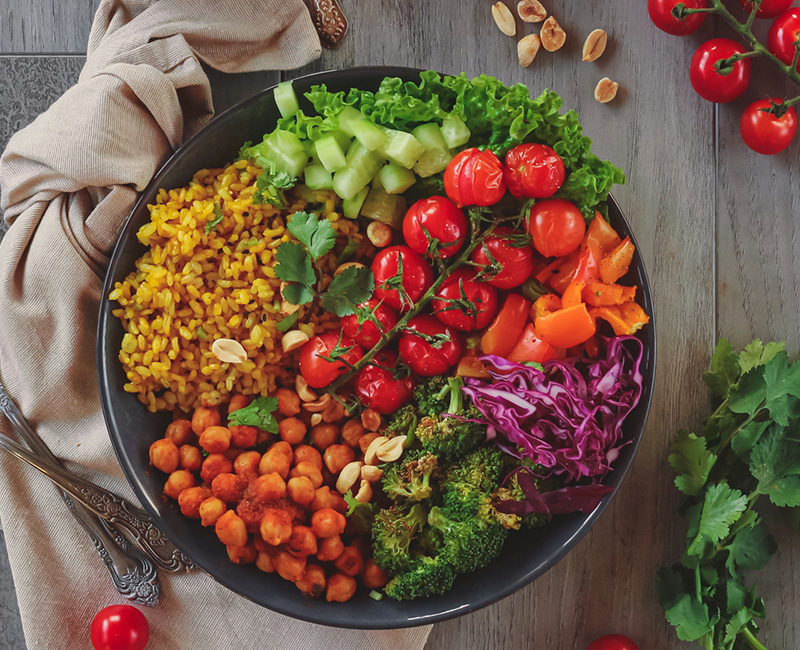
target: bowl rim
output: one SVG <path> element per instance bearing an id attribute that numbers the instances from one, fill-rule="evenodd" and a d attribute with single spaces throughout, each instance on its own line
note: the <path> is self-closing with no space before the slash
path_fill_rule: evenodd
<path id="1" fill-rule="evenodd" d="M 133 219 L 146 202 L 148 196 L 157 192 L 163 179 L 181 160 L 185 151 L 213 131 L 220 128 L 243 110 L 259 102 L 272 93 L 278 82 L 237 103 L 216 116 L 172 153 L 160 167 L 138 198 L 122 226 L 114 246 L 103 282 L 98 321 L 96 358 L 99 390 L 103 416 L 115 454 L 129 485 L 153 522 L 176 547 L 194 562 L 197 568 L 231 591 L 268 609 L 296 619 L 327 626 L 354 629 L 395 629 L 413 627 L 451 619 L 476 611 L 506 598 L 543 575 L 568 554 L 589 531 L 614 497 L 628 473 L 643 438 L 649 416 L 655 385 L 657 358 L 656 316 L 647 273 L 640 255 L 636 256 L 636 267 L 641 279 L 641 302 L 650 315 L 649 357 L 651 381 L 644 384 L 638 407 L 642 409 L 642 426 L 633 436 L 626 462 L 613 468 L 612 480 L 606 481 L 613 489 L 562 544 L 560 548 L 545 561 L 494 591 L 463 606 L 422 616 L 410 616 L 377 623 L 368 618 L 353 625 L 334 616 L 319 616 L 277 600 L 267 605 L 242 590 L 225 575 L 216 575 L 196 560 L 180 542 L 163 529 L 170 529 L 150 503 L 150 496 L 138 479 L 130 458 L 125 454 L 122 439 L 112 416 L 113 396 L 109 394 L 108 363 L 119 363 L 115 355 L 110 359 L 103 344 L 111 315 L 111 302 L 107 297 L 112 289 L 112 282 L 124 247 L 123 241 Z M 423 69 L 398 66 L 360 66 L 314 72 L 292 78 L 293 82 L 327 83 L 366 73 L 381 78 L 419 74 Z M 630 225 L 612 194 L 606 201 L 618 214 L 638 253 L 639 248 Z"/>

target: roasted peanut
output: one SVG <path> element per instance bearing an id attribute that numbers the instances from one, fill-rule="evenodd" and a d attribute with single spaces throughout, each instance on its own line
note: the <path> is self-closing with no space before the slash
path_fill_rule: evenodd
<path id="1" fill-rule="evenodd" d="M 587 37 L 582 50 L 582 62 L 592 62 L 598 59 L 605 51 L 607 44 L 607 34 L 605 30 L 599 29 L 594 29 Z"/>
<path id="2" fill-rule="evenodd" d="M 520 0 L 517 4 L 517 10 L 518 14 L 523 21 L 529 23 L 538 23 L 544 21 L 547 16 L 547 12 L 543 5 L 537 0 Z"/>
<path id="3" fill-rule="evenodd" d="M 619 83 L 612 81 L 609 77 L 605 77 L 599 81 L 594 92 L 594 98 L 600 103 L 607 103 L 613 100 L 616 96 L 618 91 Z"/>
<path id="4" fill-rule="evenodd" d="M 554 17 L 550 16 L 543 24 L 540 31 L 540 38 L 542 46 L 548 51 L 553 52 L 558 50 L 564 45 L 566 38 L 566 34 Z"/>
<path id="5" fill-rule="evenodd" d="M 514 36 L 516 33 L 516 23 L 512 13 L 506 5 L 502 2 L 496 2 L 491 9 L 492 16 L 500 31 L 509 36 Z"/>

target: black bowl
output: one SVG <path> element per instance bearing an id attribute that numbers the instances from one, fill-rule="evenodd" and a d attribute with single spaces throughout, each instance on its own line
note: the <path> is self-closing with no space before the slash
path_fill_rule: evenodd
<path id="1" fill-rule="evenodd" d="M 557 517 L 546 528 L 510 534 L 501 556 L 481 571 L 459 577 L 452 591 L 440 597 L 399 603 L 387 598 L 377 602 L 363 594 L 345 603 L 306 600 L 293 584 L 249 566 L 232 565 L 212 529 L 202 528 L 198 521 L 184 518 L 174 502 L 165 503 L 161 497 L 165 477 L 149 469 L 148 448 L 152 441 L 162 437 L 171 414 L 148 412 L 135 396 L 122 390 L 127 379 L 117 358 L 124 332 L 120 323 L 111 313 L 115 303 L 104 299 L 99 314 L 97 363 L 103 411 L 117 457 L 134 491 L 154 522 L 188 557 L 220 583 L 244 597 L 280 613 L 319 624 L 355 628 L 400 628 L 432 623 L 466 614 L 510 595 L 546 572 L 588 532 L 614 495 L 610 493 L 590 515 L 576 514 Z M 145 250 L 136 239 L 136 231 L 150 219 L 146 204 L 154 202 L 159 188 L 183 187 L 198 169 L 222 166 L 236 157 L 242 142 L 262 140 L 263 134 L 273 129 L 278 116 L 271 87 L 217 117 L 176 152 L 162 167 L 138 201 L 120 235 L 105 280 L 103 295 L 108 296 L 116 281 L 122 281 Z M 645 348 L 641 367 L 645 384 L 640 403 L 627 419 L 623 432 L 633 443 L 625 446 L 604 483 L 617 488 L 628 470 L 641 439 L 650 406 L 654 380 L 656 349 L 655 329 L 653 321 L 639 334 Z M 293 81 L 299 98 L 313 85 L 323 83 L 336 92 L 354 87 L 375 90 L 386 75 L 410 80 L 418 79 L 418 69 L 377 67 L 331 71 L 304 76 Z M 653 304 L 644 267 L 638 254 L 628 278 L 640 287 L 640 299 L 646 311 L 653 315 Z M 623 236 L 633 236 L 615 200 L 608 200 L 611 223 Z"/>

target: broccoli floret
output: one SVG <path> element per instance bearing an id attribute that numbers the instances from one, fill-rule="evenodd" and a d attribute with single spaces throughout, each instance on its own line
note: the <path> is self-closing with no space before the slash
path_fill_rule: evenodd
<path id="1" fill-rule="evenodd" d="M 434 489 L 431 479 L 438 475 L 439 466 L 437 457 L 423 450 L 411 450 L 399 462 L 387 464 L 382 482 L 382 487 L 386 495 L 396 501 L 421 501 L 431 497 Z"/>
<path id="2" fill-rule="evenodd" d="M 404 509 L 394 505 L 389 508 L 382 509 L 376 514 L 372 527 L 373 554 L 375 562 L 383 569 L 395 574 L 404 571 L 413 564 L 414 559 L 411 553 L 411 544 L 415 537 L 419 534 L 427 520 L 426 510 L 418 503 L 409 510 Z"/>
<path id="3" fill-rule="evenodd" d="M 421 556 L 415 562 L 409 571 L 397 575 L 385 586 L 385 591 L 388 596 L 398 600 L 408 600 L 423 597 L 428 597 L 445 593 L 451 589 L 456 574 L 452 566 L 440 556 L 435 557 Z"/>
<path id="4" fill-rule="evenodd" d="M 487 565 L 499 554 L 507 534 L 507 530 L 495 521 L 482 519 L 478 517 L 471 518 L 465 521 L 458 521 L 450 517 L 448 512 L 438 507 L 433 507 L 428 516 L 428 524 L 442 533 L 442 547 L 437 557 L 450 563 L 458 573 L 472 572 Z"/>
<path id="5" fill-rule="evenodd" d="M 413 395 L 413 402 L 417 409 L 421 417 L 436 415 L 447 412 L 447 408 L 449 404 L 449 397 L 450 387 L 448 379 L 442 376 L 438 376 L 429 379 L 416 388 Z"/>
<path id="6" fill-rule="evenodd" d="M 497 486 L 500 480 L 504 461 L 503 453 L 495 446 L 485 446 L 472 451 L 459 461 L 448 466 L 446 480 L 448 484 L 455 483 L 466 483 L 483 492 L 492 490 Z"/>
<path id="7" fill-rule="evenodd" d="M 417 410 L 415 406 L 411 404 L 407 404 L 396 411 L 390 416 L 387 428 L 384 434 L 388 436 L 403 435 L 409 435 L 416 429 L 419 418 Z"/>

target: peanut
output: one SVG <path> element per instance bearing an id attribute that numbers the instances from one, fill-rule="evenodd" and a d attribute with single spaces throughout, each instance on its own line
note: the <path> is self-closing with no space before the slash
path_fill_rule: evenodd
<path id="1" fill-rule="evenodd" d="M 359 478 L 362 465 L 362 461 L 353 461 L 349 463 L 342 469 L 336 482 L 336 489 L 342 494 L 346 494 L 355 484 Z"/>
<path id="2" fill-rule="evenodd" d="M 518 58 L 519 62 L 522 67 L 526 67 L 530 66 L 537 54 L 541 46 L 541 41 L 538 35 L 534 34 L 530 34 L 522 38 L 517 44 Z"/>
<path id="3" fill-rule="evenodd" d="M 505 34 L 509 36 L 514 36 L 516 33 L 516 24 L 513 15 L 507 6 L 502 2 L 496 2 L 491 9 L 492 16 L 499 29 Z"/>
<path id="4" fill-rule="evenodd" d="M 592 62 L 598 59 L 605 51 L 608 37 L 606 31 L 601 29 L 594 29 L 587 37 L 582 50 L 582 62 Z"/>
<path id="5" fill-rule="evenodd" d="M 517 11 L 520 17 L 524 22 L 531 23 L 536 23 L 544 21 L 547 16 L 547 12 L 543 5 L 537 0 L 520 0 L 517 5 Z"/>
<path id="6" fill-rule="evenodd" d="M 553 16 L 550 16 L 543 24 L 540 31 L 540 37 L 542 46 L 548 51 L 553 52 L 558 50 L 564 45 L 566 38 L 566 34 Z"/>
<path id="7" fill-rule="evenodd" d="M 244 362 L 247 358 L 247 354 L 242 345 L 238 341 L 231 339 L 223 338 L 215 340 L 212 346 L 212 352 L 216 358 L 225 363 L 232 363 L 236 364 Z"/>
<path id="8" fill-rule="evenodd" d="M 594 96 L 597 101 L 601 103 L 607 103 L 613 100 L 616 96 L 618 91 L 619 83 L 612 81 L 609 77 L 605 77 L 599 81 L 594 92 Z"/>

